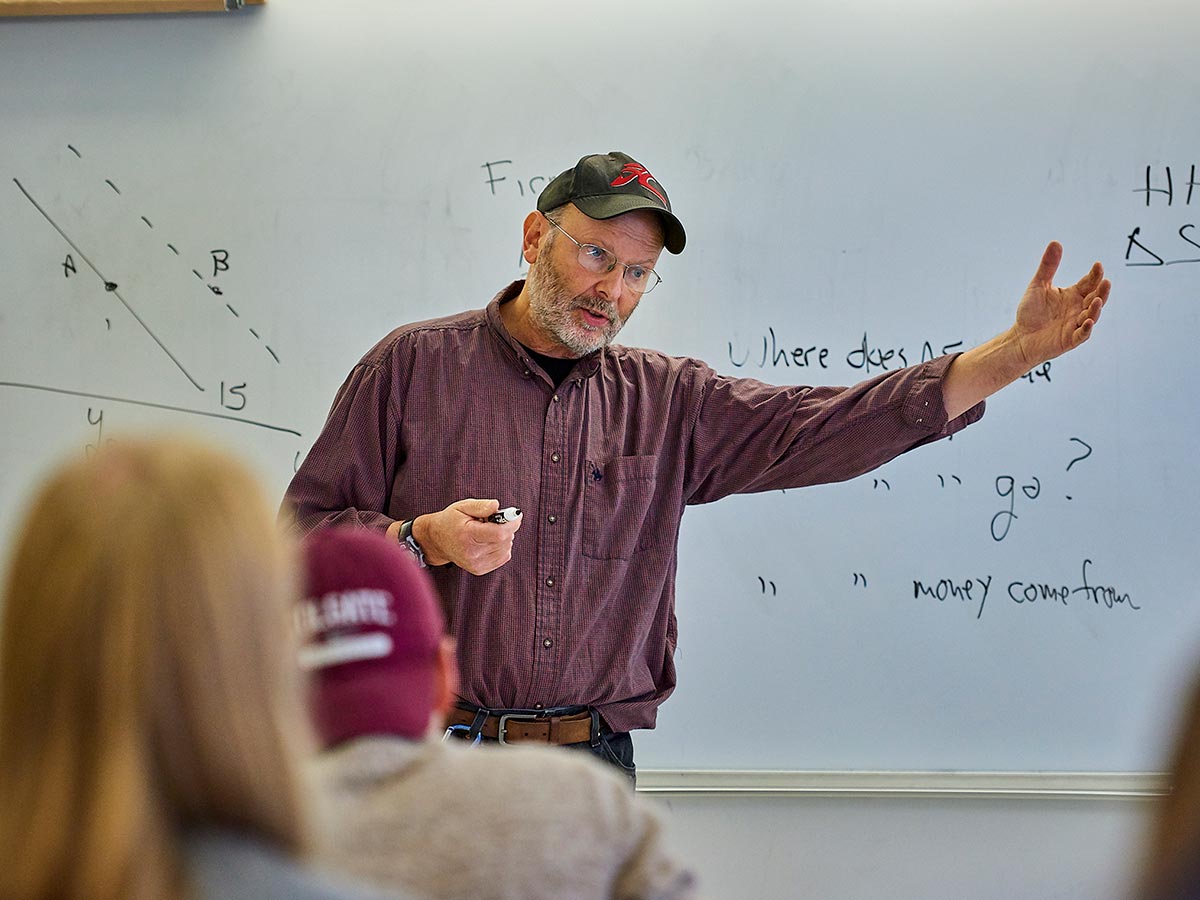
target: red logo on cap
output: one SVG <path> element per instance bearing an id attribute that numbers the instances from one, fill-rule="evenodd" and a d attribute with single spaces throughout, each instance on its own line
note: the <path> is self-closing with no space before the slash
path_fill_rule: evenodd
<path id="1" fill-rule="evenodd" d="M 618 187 L 626 185 L 636 180 L 638 184 L 655 194 L 662 202 L 665 207 L 667 202 L 665 197 L 649 183 L 656 180 L 653 175 L 642 165 L 635 163 L 625 163 L 620 174 L 609 186 Z"/>

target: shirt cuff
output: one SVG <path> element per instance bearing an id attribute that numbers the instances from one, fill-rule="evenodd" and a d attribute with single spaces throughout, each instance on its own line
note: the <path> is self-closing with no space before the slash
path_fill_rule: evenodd
<path id="1" fill-rule="evenodd" d="M 934 433 L 943 432 L 954 433 L 981 419 L 987 405 L 982 401 L 959 416 L 953 422 L 948 422 L 943 395 L 943 382 L 951 364 L 961 353 L 945 355 L 918 365 L 911 388 L 902 408 L 902 417 L 908 426 Z"/>

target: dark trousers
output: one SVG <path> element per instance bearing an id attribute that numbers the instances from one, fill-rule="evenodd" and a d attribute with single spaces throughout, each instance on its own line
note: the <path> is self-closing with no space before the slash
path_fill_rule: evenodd
<path id="1" fill-rule="evenodd" d="M 634 750 L 631 735 L 626 732 L 612 732 L 605 729 L 601 731 L 599 744 L 593 748 L 589 743 L 569 744 L 562 746 L 566 749 L 579 750 L 591 753 L 597 758 L 610 765 L 629 779 L 632 786 L 636 787 L 636 768 L 634 762 Z"/>

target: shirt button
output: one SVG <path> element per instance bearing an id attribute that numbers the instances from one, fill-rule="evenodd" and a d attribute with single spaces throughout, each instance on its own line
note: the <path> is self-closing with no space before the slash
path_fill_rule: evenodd
<path id="1" fill-rule="evenodd" d="M 557 520 L 557 517 L 554 514 L 548 515 L 547 520 L 550 524 L 554 524 Z"/>
<path id="2" fill-rule="evenodd" d="M 553 587 L 555 582 L 553 578 L 547 578 L 546 581 L 546 585 L 549 587 Z"/>
<path id="3" fill-rule="evenodd" d="M 530 377 L 532 372 L 528 369 L 526 369 L 523 373 L 524 378 L 525 377 Z"/>
<path id="4" fill-rule="evenodd" d="M 559 395 L 555 394 L 552 398 L 553 402 L 557 403 L 558 401 L 559 403 Z"/>
<path id="5" fill-rule="evenodd" d="M 539 709 L 539 710 L 544 708 L 544 704 L 540 703 L 536 703 L 534 706 L 535 709 Z"/>
<path id="6" fill-rule="evenodd" d="M 553 643 L 552 639 L 546 638 L 543 642 L 544 647 L 548 648 L 552 647 Z"/>
<path id="7" fill-rule="evenodd" d="M 556 463 L 560 461 L 560 454 L 556 452 L 551 455 L 552 462 Z"/>
<path id="8" fill-rule="evenodd" d="M 919 417 L 918 417 L 916 421 L 919 424 L 923 423 L 923 418 Z"/>

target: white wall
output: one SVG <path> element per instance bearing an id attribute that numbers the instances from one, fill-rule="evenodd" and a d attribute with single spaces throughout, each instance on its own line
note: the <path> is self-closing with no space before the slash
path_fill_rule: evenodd
<path id="1" fill-rule="evenodd" d="M 734 900 L 861 900 L 867 898 L 910 900 L 1119 900 L 1127 887 L 1151 801 L 1122 799 L 1005 799 L 870 797 L 814 797 L 791 794 L 753 795 L 672 794 L 647 796 L 665 813 L 673 846 L 698 870 L 704 897 Z"/>

